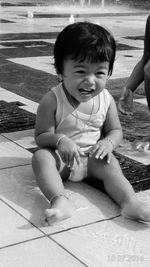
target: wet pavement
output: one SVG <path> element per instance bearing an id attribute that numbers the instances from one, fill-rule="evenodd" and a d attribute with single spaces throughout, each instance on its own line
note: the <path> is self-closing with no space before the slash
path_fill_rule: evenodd
<path id="1" fill-rule="evenodd" d="M 150 230 L 149 226 L 122 218 L 119 209 L 105 193 L 85 183 L 75 184 L 70 182 L 66 183 L 66 192 L 69 198 L 73 200 L 77 209 L 76 215 L 66 221 L 50 227 L 42 224 L 43 211 L 50 206 L 48 202 L 37 187 L 32 171 L 31 164 L 32 153 L 36 147 L 33 136 L 35 118 L 38 104 L 44 94 L 54 85 L 58 83 L 53 64 L 53 45 L 58 33 L 69 23 L 69 10 L 67 17 L 63 10 L 55 10 L 49 7 L 42 6 L 6 7 L 1 6 L 0 11 L 0 110 L 0 156 L 0 211 L 1 215 L 0 228 L 0 267 L 16 266 L 50 266 L 54 267 L 61 266 L 87 266 L 91 267 L 108 266 L 137 266 L 148 267 L 150 263 L 149 249 L 150 243 Z M 101 15 L 94 11 L 90 14 L 83 12 L 79 15 L 75 14 L 75 21 L 88 20 L 99 24 L 109 29 L 114 35 L 117 41 L 117 53 L 114 70 L 110 83 L 126 79 L 130 74 L 134 66 L 141 56 L 143 49 L 143 38 L 147 13 L 117 13 Z M 131 182 L 137 184 L 138 197 L 150 205 L 150 174 L 147 170 L 150 163 L 150 151 L 142 152 L 135 150 L 129 140 L 124 140 L 123 144 L 118 149 L 123 169 L 132 172 Z M 146 111 L 147 107 L 145 96 L 136 100 Z M 139 171 L 143 170 L 143 177 L 135 176 L 134 164 Z"/>

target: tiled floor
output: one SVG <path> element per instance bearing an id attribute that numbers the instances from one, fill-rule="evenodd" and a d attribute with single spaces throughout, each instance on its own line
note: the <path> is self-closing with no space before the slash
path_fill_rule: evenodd
<path id="1" fill-rule="evenodd" d="M 0 225 L 0 267 L 35 267 L 61 267 L 74 267 L 78 266 L 99 267 L 115 267 L 119 266 L 146 267 L 150 266 L 150 256 L 149 252 L 150 242 L 150 226 L 124 219 L 120 215 L 120 211 L 114 202 L 103 193 L 83 183 L 78 184 L 69 182 L 65 184 L 67 196 L 74 201 L 76 208 L 76 213 L 72 218 L 50 227 L 43 224 L 43 210 L 49 207 L 49 203 L 40 191 L 36 184 L 31 165 L 31 160 L 32 154 L 29 149 L 36 147 L 33 136 L 35 131 L 32 129 L 24 131 L 3 133 L 0 134 L 0 212 L 1 216 Z M 22 7 L 16 8 L 7 7 L 1 8 L 0 11 L 1 18 L 8 21 L 0 24 L 0 36 L 2 39 L 0 50 L 4 48 L 2 44 L 3 40 L 6 42 L 12 38 L 17 39 L 20 33 L 28 34 L 36 40 L 35 33 L 41 33 L 58 31 L 68 23 L 68 18 L 40 18 L 28 19 L 26 16 L 28 10 L 33 8 Z M 146 15 L 141 16 L 119 17 L 107 17 L 87 18 L 110 28 L 120 43 L 121 42 L 139 48 L 143 48 L 143 42 L 128 39 L 124 39 L 124 36 L 131 35 L 143 35 L 146 18 Z M 9 52 L 9 58 L 7 60 L 30 69 L 37 69 L 46 73 L 55 75 L 52 63 L 52 57 L 46 55 L 33 57 L 31 52 L 29 57 L 23 56 L 15 57 Z M 140 57 L 142 53 L 142 49 L 138 50 L 118 51 L 113 77 L 127 77 L 130 73 L 135 63 Z M 6 90 L 5 84 L 0 90 L 0 99 L 7 102 L 18 101 L 24 104 L 21 108 L 35 114 L 38 106 L 37 102 L 28 99 L 16 93 Z M 136 152 L 131 149 L 131 145 L 129 143 L 119 148 L 122 153 L 141 162 L 146 165 L 150 165 L 150 152 Z M 150 206 L 150 190 L 145 191 L 137 194 L 142 199 Z M 48 13 L 45 7 L 36 7 L 36 12 Z M 48 41 L 53 44 L 54 37 Z"/>

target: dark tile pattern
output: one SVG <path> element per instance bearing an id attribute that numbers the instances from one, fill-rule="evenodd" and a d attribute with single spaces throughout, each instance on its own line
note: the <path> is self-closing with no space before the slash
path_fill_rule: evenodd
<path id="1" fill-rule="evenodd" d="M 134 40 L 142 40 L 143 41 L 144 40 L 144 36 L 127 36 L 123 38 Z"/>
<path id="2" fill-rule="evenodd" d="M 117 43 L 117 49 L 118 51 L 127 50 L 142 50 L 142 48 L 131 46 L 121 43 Z"/>
<path id="3" fill-rule="evenodd" d="M 4 46 L 5 47 L 29 47 L 36 46 L 34 47 L 39 46 L 48 46 L 52 47 L 52 44 L 51 44 L 47 42 L 42 41 L 38 41 L 34 40 L 36 41 L 24 41 L 16 42 L 18 41 L 6 42 L 0 42 L 0 44 Z"/>
<path id="4" fill-rule="evenodd" d="M 22 65 L 16 64 L 11 62 L 3 61 L 3 63 L 0 67 L 0 86 L 10 91 L 36 102 L 40 102 L 40 101 L 44 94 L 50 90 L 54 85 L 58 84 L 58 80 L 57 77 L 51 74 L 33 69 Z"/>
<path id="5" fill-rule="evenodd" d="M 31 40 L 38 39 L 53 39 L 57 37 L 58 33 L 59 32 L 38 32 L 40 33 L 36 32 L 38 33 L 12 33 L 4 34 L 0 34 L 0 39 L 1 41 L 6 40 L 26 40 L 33 39 Z"/>
<path id="6" fill-rule="evenodd" d="M 5 7 L 10 6 L 36 6 L 37 4 L 40 5 L 41 4 L 42 5 L 40 2 L 39 4 L 37 0 L 37 3 L 26 2 L 22 2 L 14 3 L 12 1 L 10 2 L 3 2 L 2 1 L 1 6 Z"/>
<path id="7" fill-rule="evenodd" d="M 10 91 L 34 101 L 39 102 L 44 94 L 51 88 L 58 83 L 57 77 L 51 74 L 25 66 L 11 62 L 9 58 L 35 57 L 40 56 L 53 56 L 53 44 L 48 43 L 41 41 L 27 41 L 21 42 L 14 41 L 16 42 L 4 43 L 0 44 L 11 46 L 17 46 L 14 48 L 4 48 L 0 49 L 0 86 Z"/>
<path id="8" fill-rule="evenodd" d="M 20 102 L 11 102 L 9 103 L 2 100 L 0 102 L 0 133 L 4 133 L 17 131 L 22 130 L 31 129 L 35 127 L 35 115 L 27 111 L 20 108 L 21 104 Z"/>
<path id="9" fill-rule="evenodd" d="M 16 23 L 13 21 L 6 20 L 4 19 L 0 19 L 0 23 Z"/>

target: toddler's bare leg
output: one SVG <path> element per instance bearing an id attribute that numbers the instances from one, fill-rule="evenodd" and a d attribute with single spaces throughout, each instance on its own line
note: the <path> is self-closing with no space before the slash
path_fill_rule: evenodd
<path id="1" fill-rule="evenodd" d="M 72 216 L 74 209 L 73 205 L 71 201 L 65 197 L 65 192 L 62 180 L 56 166 L 56 162 L 55 158 L 58 156 L 53 152 L 51 150 L 51 152 L 45 149 L 41 149 L 36 152 L 35 152 L 33 156 L 32 163 L 33 171 L 34 171 L 37 182 L 41 190 L 46 197 L 51 203 L 51 208 L 47 210 L 46 209 L 45 214 L 48 224 L 52 224 L 58 221 L 60 221 L 68 218 Z"/>
<path id="2" fill-rule="evenodd" d="M 126 217 L 136 220 L 142 221 L 146 221 L 150 222 L 150 210 L 146 205 L 142 203 L 138 200 L 134 191 L 131 185 L 128 180 L 127 180 L 123 174 L 119 164 L 116 158 L 112 155 L 112 157 L 111 161 L 108 165 L 105 160 L 96 159 L 94 158 L 89 159 L 88 172 L 89 170 L 89 176 L 93 176 L 98 179 L 101 179 L 104 183 L 105 188 L 107 192 L 116 203 L 120 206 L 121 210 L 121 214 Z"/>

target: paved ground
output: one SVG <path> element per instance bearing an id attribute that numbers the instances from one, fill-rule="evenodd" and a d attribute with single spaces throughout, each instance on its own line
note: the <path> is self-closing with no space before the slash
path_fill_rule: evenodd
<path id="1" fill-rule="evenodd" d="M 53 85 L 57 83 L 56 75 L 53 65 L 53 58 L 52 54 L 53 44 L 58 33 L 69 21 L 69 16 L 61 16 L 64 11 L 56 10 L 46 7 L 0 7 L 0 55 L 1 59 L 0 68 L 0 107 L 1 111 L 0 118 L 1 122 L 0 135 L 0 211 L 1 215 L 0 228 L 0 266 L 4 267 L 13 266 L 42 266 L 46 267 L 69 266 L 88 266 L 92 267 L 107 266 L 137 266 L 148 267 L 150 263 L 149 249 L 150 243 L 150 231 L 149 226 L 123 219 L 117 206 L 102 192 L 84 183 L 78 184 L 66 183 L 66 193 L 75 203 L 77 211 L 73 218 L 52 227 L 44 226 L 41 220 L 43 210 L 50 205 L 39 190 L 35 182 L 31 167 L 32 152 L 36 146 L 33 137 L 34 120 L 39 101 L 45 92 Z M 142 54 L 144 30 L 147 14 L 109 15 L 90 15 L 86 14 L 78 16 L 76 11 L 75 21 L 87 20 L 96 22 L 110 29 L 113 33 L 118 43 L 118 49 L 112 81 L 128 77 L 135 64 Z M 130 158 L 134 159 L 138 168 L 143 170 L 144 174 L 140 183 L 145 179 L 147 191 L 138 192 L 138 196 L 150 205 L 149 176 L 144 170 L 150 165 L 150 152 L 139 152 L 131 148 L 131 143 L 124 140 L 123 146 L 119 148 L 125 168 L 129 168 Z M 140 105 L 146 105 L 144 96 L 142 100 L 138 98 Z"/>

